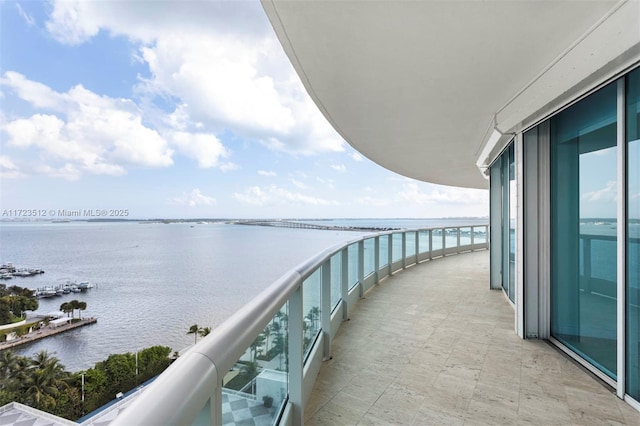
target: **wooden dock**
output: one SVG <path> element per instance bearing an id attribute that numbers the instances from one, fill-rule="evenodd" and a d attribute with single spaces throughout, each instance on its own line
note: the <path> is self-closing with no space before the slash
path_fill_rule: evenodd
<path id="1" fill-rule="evenodd" d="M 21 345 L 29 343 L 54 335 L 98 322 L 96 318 L 91 317 L 89 318 L 85 318 L 75 322 L 55 327 L 49 325 L 39 330 L 31 332 L 11 341 L 0 343 L 0 350 L 10 349 Z"/>

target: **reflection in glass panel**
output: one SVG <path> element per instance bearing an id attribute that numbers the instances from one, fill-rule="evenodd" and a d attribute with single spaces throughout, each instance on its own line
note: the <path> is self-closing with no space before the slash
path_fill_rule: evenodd
<path id="1" fill-rule="evenodd" d="M 320 268 L 303 281 L 303 310 L 304 354 L 305 358 L 321 328 L 321 270 Z"/>
<path id="2" fill-rule="evenodd" d="M 509 158 L 508 166 L 509 180 L 508 186 L 509 214 L 509 226 L 508 233 L 509 237 L 508 264 L 509 291 L 508 294 L 511 301 L 515 303 L 516 261 L 516 225 L 517 203 L 517 193 L 515 164 L 514 145 L 512 144 L 508 152 Z"/>
<path id="3" fill-rule="evenodd" d="M 474 238 L 474 244 L 483 244 L 487 242 L 487 228 L 485 227 L 475 227 L 473 228 Z"/>
<path id="4" fill-rule="evenodd" d="M 627 157 L 628 180 L 627 195 L 628 238 L 627 243 L 627 269 L 626 312 L 627 317 L 626 372 L 627 393 L 640 402 L 640 286 L 640 68 L 627 75 L 626 83 Z"/>
<path id="5" fill-rule="evenodd" d="M 406 232 L 406 241 L 405 239 L 406 255 L 407 257 L 416 255 L 415 250 L 416 239 L 415 241 L 416 236 L 416 232 Z"/>
<path id="6" fill-rule="evenodd" d="M 332 256 L 330 261 L 331 273 L 331 304 L 332 308 L 335 308 L 341 300 L 341 293 L 342 289 L 341 285 L 342 273 L 342 255 L 340 251 Z"/>
<path id="7" fill-rule="evenodd" d="M 396 262 L 402 260 L 402 234 L 400 233 L 393 233 L 392 236 L 392 262 Z"/>
<path id="8" fill-rule="evenodd" d="M 358 284 L 358 243 L 353 243 L 348 248 L 348 283 L 349 289 L 353 288 L 354 286 Z"/>
<path id="9" fill-rule="evenodd" d="M 419 231 L 419 236 L 418 234 L 419 242 L 419 254 L 428 253 L 430 249 L 429 244 L 429 232 L 427 231 Z"/>
<path id="10" fill-rule="evenodd" d="M 223 412 L 222 417 L 223 424 L 235 424 L 233 407 L 241 406 L 246 407 L 251 419 L 260 417 L 260 421 L 270 420 L 267 424 L 275 424 L 278 418 L 278 414 L 283 407 L 288 393 L 288 329 L 287 325 L 288 317 L 288 307 L 286 303 L 240 358 L 235 365 L 223 378 L 222 401 Z"/>
<path id="11" fill-rule="evenodd" d="M 471 229 L 470 227 L 466 227 L 464 228 L 460 228 L 460 245 L 463 246 L 467 245 L 471 245 Z"/>
<path id="12" fill-rule="evenodd" d="M 445 231 L 445 248 L 453 248 L 457 247 L 458 241 L 458 228 L 446 228 Z"/>
<path id="13" fill-rule="evenodd" d="M 384 235 L 379 238 L 379 260 L 380 262 L 379 267 L 382 268 L 388 266 L 388 255 L 389 239 L 388 235 Z"/>
<path id="14" fill-rule="evenodd" d="M 606 374 L 615 379 L 617 373 L 616 258 L 617 173 L 616 84 L 611 84 L 558 114 L 550 120 L 551 140 L 551 332 L 554 337 L 583 357 Z"/>
<path id="15" fill-rule="evenodd" d="M 439 250 L 443 248 L 442 241 L 443 230 L 441 229 L 433 229 L 432 232 L 432 250 Z"/>
<path id="16" fill-rule="evenodd" d="M 502 156 L 501 167 L 502 199 L 502 224 L 502 246 L 502 287 L 506 294 L 509 295 L 509 280 L 510 274 L 509 249 L 510 245 L 509 236 L 509 157 L 509 151 L 513 150 L 513 145 L 512 143 Z"/>
<path id="17" fill-rule="evenodd" d="M 364 241 L 364 272 L 363 276 L 366 277 L 374 272 L 375 266 L 375 238 L 370 238 Z"/>

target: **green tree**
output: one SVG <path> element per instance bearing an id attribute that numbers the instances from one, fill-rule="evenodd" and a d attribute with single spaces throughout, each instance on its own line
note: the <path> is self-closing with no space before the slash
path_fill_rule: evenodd
<path id="1" fill-rule="evenodd" d="M 75 300 L 71 300 L 69 303 L 72 309 L 72 318 L 75 318 L 75 310 L 78 309 L 79 311 L 80 307 L 80 301 L 73 299 Z"/>
<path id="2" fill-rule="evenodd" d="M 197 324 L 193 324 L 189 329 L 186 334 L 188 335 L 190 334 L 194 334 L 194 339 L 195 337 L 194 344 L 197 343 L 197 337 L 200 329 L 199 328 Z"/>
<path id="3" fill-rule="evenodd" d="M 69 313 L 73 312 L 73 308 L 72 304 L 68 302 L 65 302 L 60 305 L 60 311 L 67 314 L 68 317 L 69 315 Z"/>
<path id="4" fill-rule="evenodd" d="M 255 378 L 260 372 L 260 368 L 258 363 L 254 361 L 247 363 L 242 366 L 240 374 L 247 382 L 251 382 L 251 393 L 255 395 Z"/>
<path id="5" fill-rule="evenodd" d="M 18 368 L 19 364 L 18 357 L 14 355 L 12 351 L 8 350 L 0 351 L 0 385 L 5 388 L 6 381 L 10 379 Z"/>
<path id="6" fill-rule="evenodd" d="M 78 304 L 78 309 L 77 307 L 79 314 L 79 318 L 82 319 L 81 312 L 81 311 L 86 310 L 87 306 L 86 302 L 82 301 L 81 300 Z"/>
<path id="7" fill-rule="evenodd" d="M 321 312 L 319 308 L 320 307 L 315 306 L 313 307 L 312 307 L 307 315 L 307 318 L 311 321 L 312 327 L 313 325 L 312 332 L 314 333 L 319 329 L 318 324 L 318 320 L 319 322 Z"/>
<path id="8" fill-rule="evenodd" d="M 198 330 L 198 334 L 202 337 L 204 337 L 210 334 L 211 330 L 211 328 L 209 327 L 203 327 L 205 328 L 201 328 Z"/>
<path id="9" fill-rule="evenodd" d="M 102 369 L 105 373 L 107 378 L 106 383 L 105 392 L 109 395 L 111 399 L 119 392 L 124 392 L 132 388 L 136 385 L 135 368 L 135 356 L 129 352 L 124 354 L 112 354 L 104 361 L 96 364 L 96 368 Z"/>
<path id="10" fill-rule="evenodd" d="M 140 351 L 138 356 L 139 362 L 139 372 L 141 381 L 147 380 L 159 374 L 169 366 L 171 362 L 169 356 L 172 348 L 164 346 L 154 346 Z"/>
<path id="11" fill-rule="evenodd" d="M 57 399 L 61 391 L 69 388 L 68 383 L 70 376 L 58 359 L 47 352 L 43 350 L 35 355 L 32 360 L 26 375 L 26 379 L 22 385 L 27 403 L 33 407 L 47 411 L 56 407 Z"/>
<path id="12" fill-rule="evenodd" d="M 38 309 L 38 303 L 33 290 L 16 286 L 7 287 L 5 284 L 0 284 L 0 324 L 7 324 L 12 322 L 17 317 L 21 317 L 25 311 L 34 310 Z"/>
<path id="13" fill-rule="evenodd" d="M 255 362 L 257 357 L 258 348 L 261 346 L 265 339 L 264 334 L 260 333 L 253 342 L 250 347 L 251 348 L 252 356 L 252 362 Z"/>
<path id="14" fill-rule="evenodd" d="M 8 324 L 11 323 L 13 316 L 10 309 L 8 304 L 2 302 L 2 299 L 0 299 L 0 325 Z"/>
<path id="15" fill-rule="evenodd" d="M 270 348 L 269 345 L 269 339 L 271 335 L 271 332 L 272 328 L 270 324 L 267 324 L 267 325 L 263 331 L 263 334 L 266 340 L 265 344 L 266 352 L 268 353 Z"/>

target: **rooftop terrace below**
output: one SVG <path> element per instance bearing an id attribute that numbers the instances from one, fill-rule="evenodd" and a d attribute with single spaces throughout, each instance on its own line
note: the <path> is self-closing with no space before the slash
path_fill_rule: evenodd
<path id="1" fill-rule="evenodd" d="M 640 424 L 640 414 L 615 396 L 614 391 L 545 341 L 521 340 L 514 331 L 514 310 L 501 291 L 489 291 L 489 251 L 483 251 L 437 259 L 414 266 L 383 281 L 359 302 L 350 315 L 350 321 L 343 323 L 333 341 L 331 360 L 324 362 L 305 411 L 305 425 L 466 424 L 552 424 L 565 425 Z"/>

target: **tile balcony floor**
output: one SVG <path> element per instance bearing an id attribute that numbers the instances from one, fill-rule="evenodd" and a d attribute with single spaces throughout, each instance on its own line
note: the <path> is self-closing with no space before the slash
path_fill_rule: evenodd
<path id="1" fill-rule="evenodd" d="M 514 312 L 502 292 L 489 290 L 489 252 L 481 251 L 431 261 L 412 267 L 385 280 L 361 299 L 350 315 L 350 321 L 343 323 L 332 345 L 332 359 L 324 362 L 305 411 L 305 425 L 387 425 L 391 424 L 440 425 L 446 424 L 483 425 L 507 424 L 568 425 L 640 424 L 640 414 L 615 396 L 613 391 L 544 341 L 520 340 L 514 332 Z"/>

